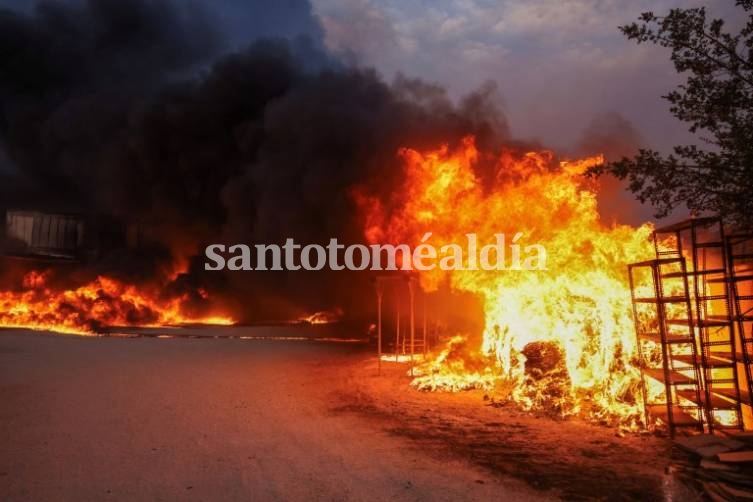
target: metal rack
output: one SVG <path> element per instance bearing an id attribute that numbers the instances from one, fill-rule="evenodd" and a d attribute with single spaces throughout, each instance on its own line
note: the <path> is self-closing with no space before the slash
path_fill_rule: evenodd
<path id="1" fill-rule="evenodd" d="M 734 314 L 728 288 L 729 281 L 727 251 L 723 225 L 720 219 L 707 217 L 690 219 L 654 230 L 654 244 L 657 257 L 684 257 L 690 262 L 686 273 L 692 286 L 691 293 L 694 309 L 692 316 L 671 319 L 670 324 L 693 327 L 699 350 L 703 391 L 702 396 L 706 417 L 706 426 L 711 434 L 715 428 L 743 429 L 743 424 L 739 382 L 737 370 L 738 353 L 736 345 Z"/>
<path id="2" fill-rule="evenodd" d="M 741 385 L 740 394 L 742 404 L 753 407 L 753 233 L 745 235 L 731 235 L 726 237 L 727 249 L 727 259 L 729 274 L 728 283 L 734 309 L 734 320 L 737 331 L 739 353 L 737 360 L 742 366 L 742 376 L 748 385 Z"/>
<path id="3" fill-rule="evenodd" d="M 704 432 L 713 433 L 719 429 L 744 430 L 753 419 L 750 406 L 753 393 L 753 235 L 726 235 L 720 218 L 692 218 L 675 224 L 656 229 L 653 236 L 656 259 L 629 265 L 630 283 L 647 417 L 661 418 L 668 426 L 672 435 L 679 426 L 695 427 Z M 657 413 L 655 404 L 647 399 L 647 376 L 658 381 L 664 386 L 663 398 L 666 409 L 662 417 Z M 655 366 L 658 359 L 661 363 L 661 372 Z M 652 296 L 644 293 L 653 290 Z"/>
<path id="4" fill-rule="evenodd" d="M 678 428 L 690 428 L 702 432 L 704 428 L 704 415 L 701 380 L 696 339 L 692 325 L 674 328 L 671 321 L 680 313 L 690 317 L 692 310 L 685 258 L 663 258 L 632 264 L 628 266 L 633 311 L 638 339 L 638 352 L 641 362 L 641 385 L 647 424 L 651 423 L 651 418 L 659 419 L 666 423 L 673 437 Z M 663 395 L 654 396 L 647 377 L 659 383 L 664 387 Z"/>
<path id="5" fill-rule="evenodd" d="M 377 324 L 378 370 L 381 374 L 381 361 L 383 350 L 383 302 L 388 283 L 392 285 L 392 289 L 395 305 L 394 319 L 395 323 L 394 355 L 397 362 L 401 355 L 410 357 L 411 369 L 411 375 L 413 374 L 414 358 L 420 355 L 425 355 L 429 347 L 429 342 L 427 326 L 426 299 L 425 292 L 421 296 L 423 308 L 422 329 L 416 329 L 416 291 L 421 292 L 417 279 L 414 275 L 392 274 L 386 274 L 374 277 L 373 282 L 376 288 L 377 302 Z M 405 305 L 403 292 L 406 288 L 408 293 L 408 323 L 407 330 L 404 321 L 401 329 L 401 319 Z"/>

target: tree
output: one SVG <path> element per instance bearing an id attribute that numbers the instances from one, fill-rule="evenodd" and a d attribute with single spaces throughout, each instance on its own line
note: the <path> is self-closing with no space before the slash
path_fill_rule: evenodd
<path id="1" fill-rule="evenodd" d="M 607 173 L 629 181 L 629 188 L 641 202 L 650 202 L 656 210 L 656 217 L 664 217 L 683 203 L 694 213 L 712 212 L 719 215 L 734 227 L 753 230 L 753 33 L 753 0 L 737 0 L 736 5 L 741 11 L 744 25 L 736 35 L 727 32 L 724 19 L 708 19 L 705 8 L 672 9 L 666 16 L 658 16 L 651 12 L 642 13 L 638 22 L 620 27 L 620 31 L 629 39 L 641 43 L 651 43 L 671 49 L 671 59 L 677 72 L 687 76 L 685 82 L 663 97 L 671 104 L 670 111 L 678 119 L 689 124 L 691 132 L 698 135 L 700 145 L 675 146 L 672 154 L 664 155 L 654 150 L 642 150 L 633 158 L 627 158 L 590 169 L 589 175 L 596 176 Z"/>

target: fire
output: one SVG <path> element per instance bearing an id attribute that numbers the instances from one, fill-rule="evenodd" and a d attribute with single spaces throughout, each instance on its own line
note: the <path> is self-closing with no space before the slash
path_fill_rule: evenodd
<path id="1" fill-rule="evenodd" d="M 304 316 L 298 319 L 298 322 L 312 324 L 312 325 L 325 324 L 329 324 L 337 322 L 341 320 L 344 314 L 341 308 L 336 308 L 332 310 L 316 312 L 310 315 Z"/>
<path id="2" fill-rule="evenodd" d="M 436 269 L 419 273 L 422 289 L 432 292 L 446 283 L 452 290 L 476 293 L 483 301 L 485 318 L 483 340 L 474 344 L 464 335 L 453 338 L 446 348 L 422 366 L 412 384 L 420 389 L 494 388 L 524 408 L 554 409 L 562 415 L 576 414 L 628 424 L 639 422 L 642 410 L 639 388 L 640 374 L 635 364 L 636 340 L 632 319 L 626 264 L 652 256 L 649 223 L 638 228 L 601 222 L 597 208 L 596 186 L 580 175 L 590 166 L 603 162 L 601 156 L 557 164 L 551 151 L 521 152 L 507 147 L 497 154 L 481 153 L 470 136 L 454 149 L 447 146 L 426 153 L 407 148 L 398 152 L 404 163 L 405 188 L 384 201 L 360 189 L 355 196 L 364 213 L 366 238 L 372 243 L 417 245 L 426 232 L 432 232 L 431 243 L 437 250 L 449 243 L 465 244 L 467 233 L 477 233 L 479 243 L 495 243 L 494 233 L 511 237 L 522 231 L 526 244 L 542 244 L 547 251 L 547 270 L 511 270 L 511 256 L 506 256 L 506 271 Z M 493 176 L 481 177 L 480 162 L 494 166 Z"/>
<path id="3" fill-rule="evenodd" d="M 74 334 L 94 334 L 107 326 L 134 326 L 143 327 L 172 326 L 197 323 L 204 324 L 229 325 L 234 323 L 233 319 L 222 315 L 194 316 L 187 312 L 188 294 L 165 298 L 158 288 L 141 288 L 100 275 L 90 282 L 72 289 L 59 290 L 47 284 L 52 272 L 31 271 L 23 277 L 23 290 L 0 292 L 0 327 L 18 327 Z M 205 299 L 207 292 L 199 291 L 198 295 Z"/>

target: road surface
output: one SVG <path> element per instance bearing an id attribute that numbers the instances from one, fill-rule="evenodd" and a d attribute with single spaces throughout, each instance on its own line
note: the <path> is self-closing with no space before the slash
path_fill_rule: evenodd
<path id="1" fill-rule="evenodd" d="M 338 389 L 348 385 L 341 369 L 369 356 L 354 345 L 307 342 L 222 339 L 87 338 L 8 330 L 0 332 L 0 500 L 427 500 L 541 500 L 546 496 L 518 480 L 503 478 L 470 463 L 433 455 L 431 449 L 423 451 L 410 441 L 352 413 L 339 412 Z"/>

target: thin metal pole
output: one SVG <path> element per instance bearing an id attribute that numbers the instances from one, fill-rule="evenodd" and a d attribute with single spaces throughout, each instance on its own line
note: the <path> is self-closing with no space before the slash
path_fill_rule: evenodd
<path id="1" fill-rule="evenodd" d="M 427 322 L 427 317 L 426 304 L 427 304 L 425 291 L 422 295 L 423 303 L 423 351 L 424 355 L 427 353 L 428 349 Z"/>
<path id="2" fill-rule="evenodd" d="M 381 281 L 378 278 L 376 282 L 377 306 L 377 313 L 378 321 L 377 325 L 378 335 L 378 375 L 381 375 L 382 344 L 382 309 L 383 289 Z"/>
<path id="3" fill-rule="evenodd" d="M 400 334 L 400 301 L 399 288 L 396 286 L 394 290 L 395 292 L 395 297 L 396 319 L 396 330 L 395 353 L 395 359 L 397 363 L 399 360 Z"/>
<path id="4" fill-rule="evenodd" d="M 410 278 L 408 284 L 409 288 L 410 304 L 410 352 L 411 368 L 410 373 L 412 377 L 413 375 L 414 366 L 415 330 L 414 300 L 414 279 Z"/>

